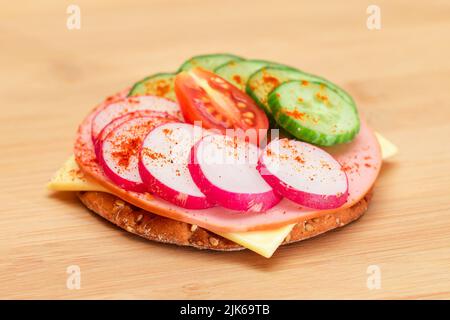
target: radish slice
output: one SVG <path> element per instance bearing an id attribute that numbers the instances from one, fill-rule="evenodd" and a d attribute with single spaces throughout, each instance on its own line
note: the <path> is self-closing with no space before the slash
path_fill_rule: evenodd
<path id="1" fill-rule="evenodd" d="M 97 159 L 101 158 L 100 157 L 100 152 L 102 143 L 108 135 L 112 131 L 125 122 L 131 119 L 145 116 L 159 118 L 164 118 L 169 119 L 174 121 L 178 121 L 178 119 L 169 114 L 165 112 L 154 111 L 150 110 L 142 110 L 140 111 L 130 112 L 123 115 L 113 120 L 107 125 L 102 129 L 96 140 L 94 144 L 95 152 Z"/>
<path id="2" fill-rule="evenodd" d="M 189 157 L 189 153 L 192 147 L 202 137 L 202 129 L 189 124 L 181 123 L 168 123 L 160 126 L 151 131 L 144 140 L 141 152 L 139 166 L 139 172 L 149 191 L 153 192 L 162 198 L 179 206 L 184 208 L 195 209 L 202 209 L 214 206 L 205 196 L 196 185 L 192 179 L 187 168 Z"/>
<path id="3" fill-rule="evenodd" d="M 259 161 L 258 169 L 265 180 L 278 192 L 285 197 L 308 208 L 321 209 L 330 209 L 339 207 L 346 202 L 348 195 L 348 183 L 346 174 L 339 163 L 329 154 L 323 150 L 310 144 L 294 140 L 282 139 L 276 139 L 267 145 Z"/>
<path id="4" fill-rule="evenodd" d="M 277 204 L 282 198 L 275 193 L 271 186 L 262 179 L 256 168 L 260 150 L 257 146 L 251 143 L 243 141 L 236 137 L 215 134 L 206 136 L 191 150 L 191 161 L 189 165 L 189 170 L 194 181 L 208 198 L 226 208 L 239 211 L 252 212 L 263 212 Z"/>
<path id="5" fill-rule="evenodd" d="M 105 174 L 117 185 L 127 190 L 139 192 L 145 192 L 146 188 L 139 174 L 138 166 L 139 158 L 139 153 L 144 137 L 156 126 L 167 121 L 163 118 L 150 117 L 145 116 L 134 118 L 122 123 L 112 130 L 102 142 L 99 152 L 99 157 L 98 161 L 103 168 Z"/>
<path id="6" fill-rule="evenodd" d="M 175 102 L 155 96 L 140 96 L 136 97 L 129 97 L 107 105 L 102 109 L 99 110 L 92 121 L 92 127 L 91 131 L 93 144 L 95 144 L 98 137 L 103 128 L 104 128 L 113 120 L 124 115 L 124 114 L 135 111 L 145 110 L 161 112 L 165 112 L 170 115 L 175 117 L 180 120 L 182 120 L 181 112 L 179 106 Z"/>

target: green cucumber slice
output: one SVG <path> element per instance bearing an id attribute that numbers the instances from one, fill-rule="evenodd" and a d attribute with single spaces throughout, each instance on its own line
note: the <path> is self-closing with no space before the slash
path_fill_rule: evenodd
<path id="1" fill-rule="evenodd" d="M 348 142 L 354 138 L 359 131 L 360 124 L 356 107 L 354 103 L 349 103 L 346 99 L 326 82 L 301 81 L 289 81 L 282 84 L 275 88 L 268 96 L 268 102 L 272 111 L 272 115 L 280 126 L 295 137 L 304 141 L 323 146 L 330 146 L 336 144 Z"/>
<path id="2" fill-rule="evenodd" d="M 245 91 L 246 84 L 250 76 L 254 73 L 262 68 L 267 67 L 287 67 L 284 65 L 268 61 L 260 60 L 242 60 L 240 61 L 231 61 L 219 66 L 219 67 L 214 70 L 215 73 L 243 91 Z"/>
<path id="3" fill-rule="evenodd" d="M 230 54 L 210 54 L 206 55 L 201 55 L 195 56 L 191 58 L 182 64 L 178 72 L 185 71 L 195 67 L 200 67 L 206 70 L 213 71 L 219 66 L 228 62 L 233 61 L 238 61 L 243 60 L 243 58 Z"/>
<path id="4" fill-rule="evenodd" d="M 171 73 L 160 73 L 147 77 L 140 81 L 134 84 L 128 96 L 132 96 L 153 95 L 165 98 L 176 101 L 176 97 L 174 89 L 174 82 L 175 74 Z"/>
<path id="5" fill-rule="evenodd" d="M 263 68 L 251 75 L 246 86 L 246 91 L 256 102 L 259 106 L 265 110 L 268 115 L 270 115 L 271 111 L 267 102 L 268 94 L 274 89 L 281 84 L 288 81 L 295 80 L 315 81 L 327 84 L 331 88 L 339 93 L 348 102 L 354 104 L 353 99 L 344 90 L 327 80 L 321 77 L 291 68 L 267 67 L 269 68 Z"/>

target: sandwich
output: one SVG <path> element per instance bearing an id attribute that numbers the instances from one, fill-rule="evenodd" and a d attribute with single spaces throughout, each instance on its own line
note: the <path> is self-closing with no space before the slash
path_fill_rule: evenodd
<path id="1" fill-rule="evenodd" d="M 73 154 L 47 184 L 50 190 L 76 192 L 79 199 L 87 208 L 126 231 L 153 241 L 210 250 L 231 251 L 249 249 L 267 258 L 271 257 L 279 246 L 307 239 L 346 225 L 362 216 L 368 208 L 383 160 L 397 153 L 397 147 L 370 128 L 351 96 L 343 89 L 327 79 L 275 62 L 245 59 L 231 54 L 199 55 L 188 60 L 175 73 L 159 73 L 145 78 L 133 85 L 107 98 L 88 114 L 78 128 Z"/>

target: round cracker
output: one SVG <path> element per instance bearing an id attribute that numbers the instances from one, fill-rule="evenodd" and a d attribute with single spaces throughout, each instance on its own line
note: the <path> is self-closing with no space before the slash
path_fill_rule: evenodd
<path id="1" fill-rule="evenodd" d="M 163 217 L 143 210 L 132 205 L 111 194 L 102 192 L 87 191 L 78 193 L 78 197 L 86 207 L 107 220 L 127 231 L 140 236 L 149 240 L 183 246 L 191 246 L 200 249 L 207 249 L 223 251 L 232 251 L 245 249 L 243 247 L 231 241 L 202 228 L 197 226 Z M 367 209 L 372 195 L 370 190 L 364 198 L 350 208 L 343 209 L 314 218 L 298 222 L 294 227 L 289 235 L 284 239 L 283 245 L 307 239 L 331 230 L 337 228 L 344 226 L 361 217 Z"/>

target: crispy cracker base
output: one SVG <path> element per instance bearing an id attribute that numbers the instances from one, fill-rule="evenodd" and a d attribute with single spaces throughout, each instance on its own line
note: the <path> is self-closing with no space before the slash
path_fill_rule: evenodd
<path id="1" fill-rule="evenodd" d="M 150 213 L 125 202 L 114 195 L 102 192 L 87 191 L 77 193 L 78 197 L 86 207 L 112 223 L 132 233 L 140 236 L 149 240 L 183 246 L 191 246 L 200 249 L 207 249 L 223 251 L 232 251 L 245 249 L 243 247 L 233 242 L 200 227 L 183 222 L 177 221 Z M 283 245 L 307 239 L 339 227 L 345 226 L 363 215 L 367 209 L 373 192 L 369 191 L 364 198 L 350 208 L 340 210 L 331 214 L 327 214 L 319 217 L 302 221 L 296 224 L 290 234 L 285 238 Z"/>

